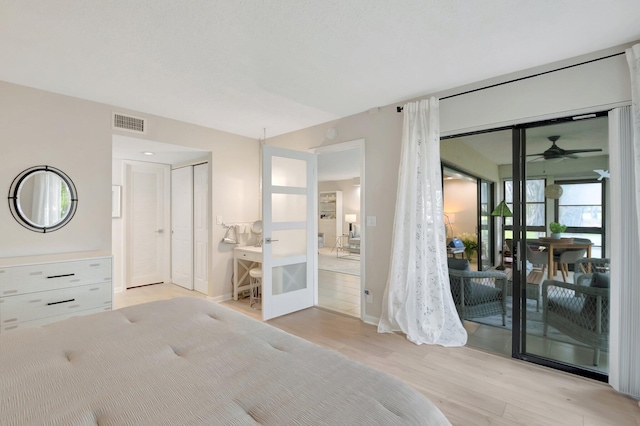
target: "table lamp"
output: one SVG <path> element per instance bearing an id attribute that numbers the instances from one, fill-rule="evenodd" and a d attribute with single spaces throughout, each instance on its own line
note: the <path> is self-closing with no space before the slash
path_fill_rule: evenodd
<path id="1" fill-rule="evenodd" d="M 500 235 L 501 259 L 501 264 L 495 270 L 505 270 L 504 261 L 504 217 L 512 217 L 513 215 L 511 211 L 507 205 L 504 200 L 492 211 L 491 216 L 497 216 L 502 218 L 502 226 Z"/>
<path id="2" fill-rule="evenodd" d="M 345 214 L 345 222 L 349 224 L 349 235 L 352 236 L 353 236 L 352 231 L 353 233 L 353 223 L 357 222 L 356 221 L 356 214 Z"/>

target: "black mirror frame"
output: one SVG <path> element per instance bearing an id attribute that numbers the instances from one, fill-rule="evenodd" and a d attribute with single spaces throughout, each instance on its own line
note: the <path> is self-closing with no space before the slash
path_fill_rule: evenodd
<path id="1" fill-rule="evenodd" d="M 8 200 L 10 210 L 13 216 L 19 224 L 28 229 L 35 232 L 48 233 L 58 230 L 67 224 L 73 217 L 77 209 L 78 200 L 77 191 L 73 182 L 64 172 L 54 167 L 45 165 L 30 167 L 20 173 L 12 182 L 9 192 Z M 24 217 L 18 205 L 18 191 L 23 181 L 33 174 L 42 171 L 53 172 L 65 182 L 69 190 L 70 200 L 70 206 L 69 211 L 64 219 L 54 225 L 49 227 L 41 226 L 37 226 L 32 223 L 28 219 Z"/>

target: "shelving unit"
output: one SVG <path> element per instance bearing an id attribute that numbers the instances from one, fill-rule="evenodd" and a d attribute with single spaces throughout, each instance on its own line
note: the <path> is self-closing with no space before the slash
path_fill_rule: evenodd
<path id="1" fill-rule="evenodd" d="M 318 231 L 325 234 L 325 246 L 333 246 L 337 240 L 343 233 L 343 206 L 342 191 L 327 191 L 319 193 L 319 210 L 318 214 L 319 220 Z"/>

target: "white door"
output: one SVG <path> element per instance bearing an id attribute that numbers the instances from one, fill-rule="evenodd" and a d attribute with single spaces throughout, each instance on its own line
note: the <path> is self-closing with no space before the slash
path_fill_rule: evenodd
<path id="1" fill-rule="evenodd" d="M 193 169 L 193 165 L 181 168 L 172 170 L 171 177 L 171 244 L 172 248 L 171 265 L 171 278 L 172 282 L 193 291 Z"/>
<path id="2" fill-rule="evenodd" d="M 317 207 L 317 188 L 316 155 L 309 153 L 268 146 L 263 146 L 263 264 L 262 303 L 263 319 L 266 320 L 310 307 L 314 305 L 316 288 L 315 281 L 317 258 L 317 224 L 315 219 Z"/>
<path id="3" fill-rule="evenodd" d="M 194 290 L 208 295 L 208 207 L 208 181 L 209 177 L 208 168 L 208 164 L 201 164 L 194 167 L 193 185 L 194 207 L 193 217 L 194 223 Z"/>
<path id="4" fill-rule="evenodd" d="M 126 251 L 127 255 L 126 268 L 126 288 L 156 283 L 165 281 L 165 269 L 167 252 L 165 248 L 165 204 L 166 176 L 168 176 L 169 166 L 160 164 L 139 164 L 126 164 L 126 216 L 127 220 L 126 235 Z"/>

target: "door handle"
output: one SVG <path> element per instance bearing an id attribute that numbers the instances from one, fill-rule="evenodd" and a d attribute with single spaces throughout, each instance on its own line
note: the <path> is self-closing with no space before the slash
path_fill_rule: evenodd
<path id="1" fill-rule="evenodd" d="M 163 233 L 163 229 L 159 229 L 153 232 L 160 234 L 161 233 Z"/>
<path id="2" fill-rule="evenodd" d="M 265 242 L 266 244 L 270 244 L 270 243 L 279 241 L 278 239 L 274 240 L 270 237 L 265 237 Z"/>

